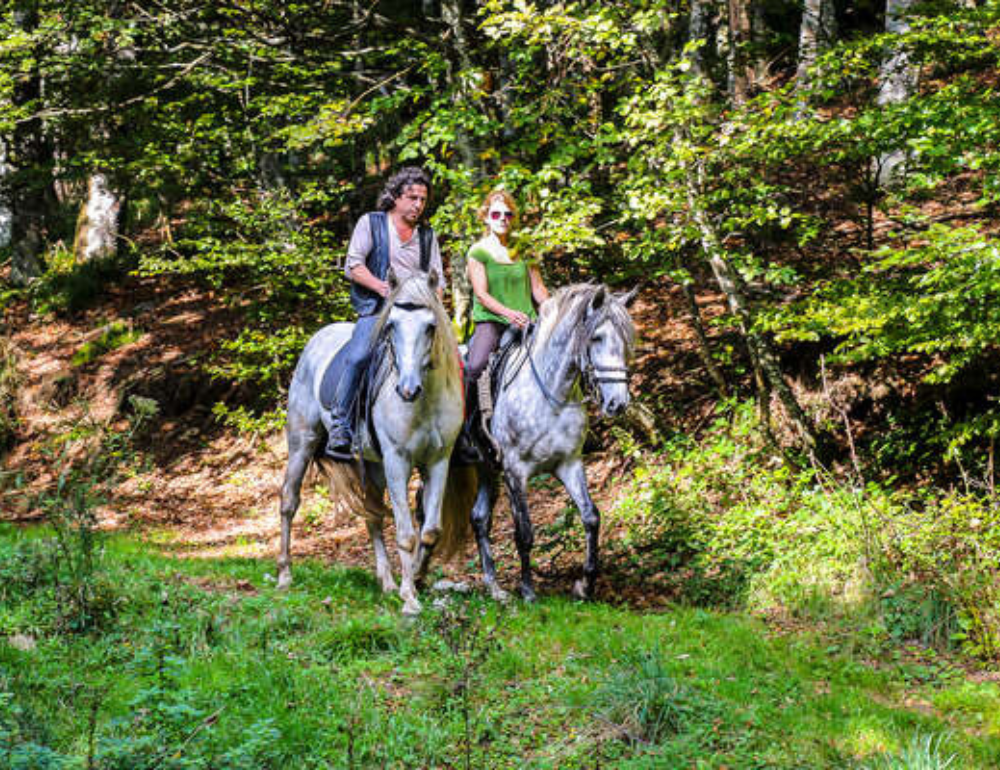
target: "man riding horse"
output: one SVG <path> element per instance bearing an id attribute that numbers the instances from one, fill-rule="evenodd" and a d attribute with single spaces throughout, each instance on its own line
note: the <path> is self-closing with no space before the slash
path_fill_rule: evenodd
<path id="1" fill-rule="evenodd" d="M 442 259 L 436 236 L 431 227 L 420 221 L 426 208 L 431 189 L 430 177 L 423 169 L 407 166 L 390 178 L 379 197 L 376 211 L 364 214 L 357 222 L 347 252 L 345 272 L 351 283 L 351 301 L 358 317 L 352 337 L 337 355 L 321 385 L 321 401 L 329 405 L 330 417 L 326 454 L 336 460 L 351 460 L 353 456 L 353 440 L 352 407 L 363 375 L 372 355 L 374 330 L 379 311 L 389 291 L 388 279 L 390 267 L 401 282 L 417 271 L 436 274 L 443 279 Z"/>

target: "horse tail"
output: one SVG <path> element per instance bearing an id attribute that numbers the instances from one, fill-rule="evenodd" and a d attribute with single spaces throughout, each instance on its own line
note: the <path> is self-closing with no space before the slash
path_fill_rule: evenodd
<path id="1" fill-rule="evenodd" d="M 356 514 L 361 510 L 367 519 L 381 519 L 390 514 L 382 497 L 369 480 L 364 488 L 356 464 L 337 462 L 325 457 L 315 457 L 316 464 L 326 477 L 330 491 L 330 498 L 334 505 L 336 513 L 346 512 Z"/>
<path id="2" fill-rule="evenodd" d="M 460 552 L 471 537 L 471 512 L 476 496 L 478 483 L 475 466 L 457 466 L 451 463 L 442 502 L 441 519 L 442 530 L 434 553 L 443 560 L 447 560 Z"/>

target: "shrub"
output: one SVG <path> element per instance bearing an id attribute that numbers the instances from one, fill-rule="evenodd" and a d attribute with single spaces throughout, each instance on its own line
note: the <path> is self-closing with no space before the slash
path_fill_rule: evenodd
<path id="1" fill-rule="evenodd" d="M 880 644 L 910 640 L 942 648 L 957 646 L 969 655 L 996 660 L 1000 655 L 1000 513 L 989 497 L 932 488 L 923 492 L 889 491 L 874 483 L 861 488 L 833 480 L 822 468 L 795 472 L 763 450 L 762 440 L 752 431 L 753 412 L 745 405 L 734 412 L 732 424 L 721 420 L 697 446 L 681 440 L 638 473 L 632 489 L 615 511 L 627 535 L 611 545 L 612 558 L 632 559 L 631 569 L 666 580 L 681 601 L 701 605 L 748 608 L 867 628 L 871 639 Z"/>

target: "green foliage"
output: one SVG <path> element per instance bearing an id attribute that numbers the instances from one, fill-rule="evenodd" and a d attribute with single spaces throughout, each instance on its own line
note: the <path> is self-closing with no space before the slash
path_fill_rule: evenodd
<path id="1" fill-rule="evenodd" d="M 10 555 L 5 564 L 4 598 L 30 595 L 37 590 L 44 612 L 37 617 L 27 618 L 18 613 L 2 621 L 15 629 L 24 622 L 32 632 L 37 628 L 55 632 L 86 632 L 105 627 L 113 621 L 123 603 L 104 567 L 104 537 L 98 526 L 97 510 L 118 478 L 121 467 L 135 463 L 133 440 L 155 413 L 155 402 L 132 397 L 133 412 L 128 426 L 122 431 L 84 419 L 72 426 L 60 443 L 46 450 L 48 464 L 59 471 L 56 483 L 33 498 L 32 506 L 41 511 L 52 530 L 52 539 L 40 542 L 28 541 Z M 81 448 L 90 454 L 82 461 L 76 459 Z"/>
<path id="2" fill-rule="evenodd" d="M 46 273 L 28 288 L 28 295 L 33 306 L 38 313 L 63 316 L 76 314 L 94 305 L 106 293 L 107 289 L 123 276 L 131 266 L 133 258 L 130 254 L 81 262 L 77 262 L 72 251 L 60 246 L 50 251 Z"/>
<path id="3" fill-rule="evenodd" d="M 680 609 L 644 614 L 600 604 L 581 604 L 553 597 L 531 606 L 500 608 L 476 595 L 446 597 L 415 622 L 399 618 L 399 599 L 382 595 L 369 573 L 302 562 L 295 592 L 277 592 L 265 577 L 271 565 L 250 560 L 180 560 L 156 554 L 153 544 L 113 535 L 105 540 L 103 567 L 121 607 L 107 625 L 80 636 L 7 624 L 0 639 L 0 753 L 6 763 L 12 755 L 29 767 L 83 766 L 90 755 L 96 768 L 481 766 L 501 768 L 586 767 L 597 761 L 615 767 L 688 766 L 714 756 L 714 767 L 799 766 L 838 768 L 875 760 L 949 730 L 948 751 L 939 746 L 940 758 L 955 754 L 964 768 L 992 768 L 1000 754 L 995 717 L 999 695 L 995 683 L 961 684 L 946 678 L 905 680 L 907 668 L 888 661 L 875 668 L 848 653 L 832 655 L 802 635 L 769 635 L 756 623 L 720 613 Z M 7 572 L 0 586 L 0 616 L 42 616 L 46 592 L 41 586 L 11 590 Z M 0 568 L 8 569 L 10 554 L 44 542 L 44 533 L 0 528 Z M 919 714 L 903 704 L 908 698 L 934 703 L 934 712 Z"/>
<path id="4" fill-rule="evenodd" d="M 711 698 L 672 676 L 663 659 L 663 653 L 659 648 L 631 650 L 622 664 L 608 673 L 606 681 L 594 695 L 595 704 L 605 718 L 622 729 L 626 738 L 634 744 L 662 743 L 667 738 L 691 729 L 692 725 L 711 721 L 716 715 Z"/>
<path id="5" fill-rule="evenodd" d="M 943 649 L 956 648 L 981 659 L 996 660 L 1000 651 L 1000 594 L 1000 541 L 996 507 L 990 499 L 967 494 L 893 492 L 872 484 L 860 490 L 834 481 L 816 470 L 795 473 L 765 450 L 757 436 L 751 410 L 742 406 L 728 419 L 722 419 L 698 446 L 684 440 L 668 448 L 666 455 L 637 474 L 633 493 L 623 500 L 615 514 L 625 522 L 628 535 L 616 543 L 630 569 L 672 591 L 685 602 L 709 606 L 739 606 L 792 615 L 831 625 L 862 625 L 877 648 L 911 640 Z"/>
<path id="6" fill-rule="evenodd" d="M 908 744 L 895 753 L 865 764 L 864 769 L 869 770 L 944 770 L 955 766 L 956 754 L 946 754 L 944 746 L 945 740 L 945 735 L 928 735 L 922 736 L 918 734 L 913 736 Z"/>
<path id="7" fill-rule="evenodd" d="M 121 321 L 112 321 L 102 327 L 100 335 L 94 339 L 81 346 L 74 354 L 71 360 L 74 366 L 81 366 L 91 363 L 105 354 L 136 341 L 142 336 L 143 332 L 135 329 L 132 324 Z"/>

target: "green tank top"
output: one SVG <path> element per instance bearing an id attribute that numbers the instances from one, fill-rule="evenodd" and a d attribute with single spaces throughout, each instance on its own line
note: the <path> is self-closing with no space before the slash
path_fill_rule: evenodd
<path id="1" fill-rule="evenodd" d="M 532 301 L 529 264 L 515 259 L 511 264 L 498 262 L 486 248 L 477 244 L 472 247 L 467 256 L 483 265 L 486 273 L 488 293 L 499 302 L 508 308 L 523 312 L 533 319 L 536 315 Z M 491 312 L 482 306 L 478 298 L 473 296 L 472 320 L 477 323 L 485 321 L 492 321 L 508 325 L 509 320 Z"/>

